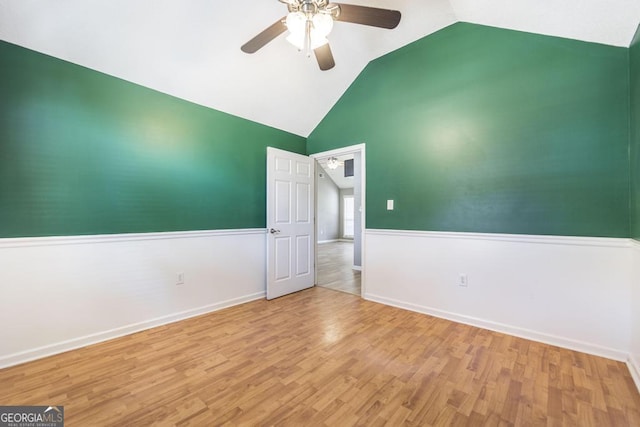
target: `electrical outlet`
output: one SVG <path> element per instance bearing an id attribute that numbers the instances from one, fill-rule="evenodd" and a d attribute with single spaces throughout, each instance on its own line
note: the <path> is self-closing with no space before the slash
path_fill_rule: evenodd
<path id="1" fill-rule="evenodd" d="M 178 272 L 177 275 L 176 285 L 180 285 L 184 284 L 184 273 L 182 272 Z"/>
<path id="2" fill-rule="evenodd" d="M 458 282 L 459 286 L 464 287 L 468 287 L 468 276 L 465 274 L 460 274 L 459 277 Z"/>

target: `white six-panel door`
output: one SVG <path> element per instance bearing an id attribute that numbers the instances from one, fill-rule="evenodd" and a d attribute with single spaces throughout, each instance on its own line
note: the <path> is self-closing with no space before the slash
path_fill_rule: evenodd
<path id="1" fill-rule="evenodd" d="M 315 276 L 314 253 L 315 249 L 314 230 L 314 161 L 309 157 L 269 147 L 267 147 L 267 299 L 271 299 L 314 286 Z"/>

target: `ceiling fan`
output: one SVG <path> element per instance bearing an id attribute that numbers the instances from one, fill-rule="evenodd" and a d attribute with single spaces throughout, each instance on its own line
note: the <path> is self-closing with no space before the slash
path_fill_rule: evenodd
<path id="1" fill-rule="evenodd" d="M 335 62 L 326 37 L 330 33 L 334 21 L 354 23 L 388 29 L 393 29 L 399 24 L 401 17 L 401 11 L 338 3 L 331 3 L 327 0 L 278 0 L 287 5 L 289 13 L 260 33 L 241 47 L 242 51 L 246 53 L 254 53 L 287 30 L 289 31 L 288 41 L 300 50 L 304 50 L 309 57 L 312 49 L 321 70 L 325 71 L 335 67 Z"/>

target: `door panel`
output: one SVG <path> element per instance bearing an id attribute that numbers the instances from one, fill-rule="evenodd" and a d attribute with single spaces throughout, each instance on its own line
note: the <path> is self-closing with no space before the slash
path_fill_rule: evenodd
<path id="1" fill-rule="evenodd" d="M 275 278 L 277 281 L 288 280 L 291 276 L 290 255 L 291 249 L 291 239 L 288 237 L 275 237 L 275 253 L 274 260 L 276 261 L 275 268 Z"/>
<path id="2" fill-rule="evenodd" d="M 276 211 L 275 222 L 278 224 L 290 224 L 291 202 L 291 189 L 290 191 L 291 184 L 290 182 L 282 181 L 276 181 L 275 188 L 276 192 L 275 196 L 276 204 Z"/>
<path id="3" fill-rule="evenodd" d="M 310 256 L 311 252 L 311 244 L 309 236 L 298 236 L 296 244 L 297 252 L 297 262 L 296 275 L 299 276 L 309 274 L 311 262 Z"/>
<path id="4" fill-rule="evenodd" d="M 296 208 L 296 219 L 299 224 L 304 224 L 310 222 L 310 212 L 311 206 L 309 206 L 308 202 L 310 199 L 310 188 L 309 184 L 297 183 L 296 186 L 297 192 L 296 196 L 298 201 Z M 307 201 L 306 203 L 300 201 Z"/>
<path id="5" fill-rule="evenodd" d="M 308 157 L 269 147 L 267 151 L 267 225 L 269 232 L 267 238 L 267 298 L 271 299 L 314 286 L 315 277 L 314 262 L 315 257 L 313 207 L 314 162 Z"/>

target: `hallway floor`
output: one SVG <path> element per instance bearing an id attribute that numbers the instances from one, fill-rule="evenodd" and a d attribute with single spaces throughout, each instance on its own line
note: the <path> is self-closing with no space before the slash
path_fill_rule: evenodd
<path id="1" fill-rule="evenodd" d="M 330 243 L 323 243 L 318 245 L 318 259 L 317 286 L 319 286 L 360 296 L 361 294 L 361 272 L 353 269 L 353 262 L 354 244 L 351 242 L 332 242 Z"/>

